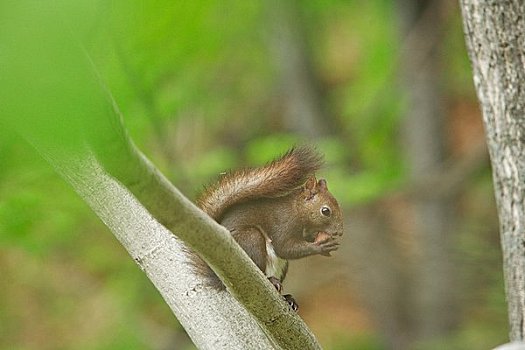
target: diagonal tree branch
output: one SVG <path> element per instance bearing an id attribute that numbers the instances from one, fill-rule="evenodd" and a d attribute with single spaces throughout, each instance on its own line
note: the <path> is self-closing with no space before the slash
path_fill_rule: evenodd
<path id="1" fill-rule="evenodd" d="M 29 140 L 90 205 L 115 234 L 159 290 L 199 348 L 210 349 L 280 348 L 287 349 L 319 349 L 319 344 L 302 320 L 292 312 L 260 271 L 233 239 L 229 232 L 210 218 L 180 193 L 133 144 L 127 134 L 115 102 L 104 87 L 76 37 L 83 37 L 79 32 L 89 19 L 84 10 L 89 7 L 86 0 L 58 1 L 51 4 L 22 0 L 5 9 L 0 15 L 0 40 L 3 44 L 0 69 L 3 82 L 0 86 L 1 124 L 9 126 Z M 218 292 L 204 287 L 190 269 L 183 247 L 189 247 L 209 263 L 228 288 L 228 292 Z"/>
<path id="2" fill-rule="evenodd" d="M 95 158 L 87 152 L 84 157 L 69 157 L 56 150 L 47 149 L 41 145 L 34 144 L 61 176 L 65 178 L 108 227 L 146 274 L 161 294 L 187 332 L 199 349 L 258 349 L 279 348 L 264 333 L 259 325 L 240 303 L 228 293 L 202 288 L 197 276 L 192 271 L 182 242 L 163 226 L 159 224 L 126 188 L 103 170 Z"/>
<path id="3" fill-rule="evenodd" d="M 127 135 L 115 104 L 113 103 L 114 110 L 108 116 L 101 118 L 93 124 L 99 126 L 89 139 L 97 156 L 107 171 L 126 187 L 154 217 L 161 224 L 180 238 L 206 261 L 223 281 L 230 291 L 247 309 L 256 319 L 269 336 L 284 348 L 289 349 L 318 346 L 313 336 L 307 329 L 304 323 L 292 312 L 260 271 L 233 239 L 229 232 L 210 218 L 180 193 L 147 159 L 133 144 Z"/>

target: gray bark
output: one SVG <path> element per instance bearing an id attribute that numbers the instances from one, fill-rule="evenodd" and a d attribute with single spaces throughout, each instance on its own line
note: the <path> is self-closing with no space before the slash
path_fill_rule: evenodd
<path id="1" fill-rule="evenodd" d="M 525 343 L 521 342 L 514 342 L 506 344 L 497 347 L 492 350 L 525 350 Z"/>
<path id="2" fill-rule="evenodd" d="M 494 185 L 500 223 L 501 244 L 503 252 L 505 283 L 510 325 L 510 340 L 515 341 L 523 341 L 525 336 L 525 136 L 525 45 L 525 3 L 521 1 L 497 1 L 461 0 L 464 28 L 468 50 L 473 69 L 475 86 L 482 109 L 488 147 L 492 164 Z"/>

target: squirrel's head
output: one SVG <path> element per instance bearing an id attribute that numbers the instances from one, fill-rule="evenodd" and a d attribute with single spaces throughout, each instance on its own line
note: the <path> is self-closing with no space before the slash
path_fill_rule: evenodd
<path id="1" fill-rule="evenodd" d="M 332 236 L 342 236 L 343 232 L 343 216 L 341 210 L 337 201 L 329 191 L 325 179 L 316 180 L 315 176 L 311 176 L 301 189 L 301 194 L 300 198 L 302 206 L 305 210 L 303 219 L 308 223 L 304 233 L 304 238 L 309 241 L 313 241 L 319 232 L 325 232 Z"/>

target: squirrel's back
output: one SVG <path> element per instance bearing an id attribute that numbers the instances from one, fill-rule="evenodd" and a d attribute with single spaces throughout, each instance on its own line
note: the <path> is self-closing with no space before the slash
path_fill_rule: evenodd
<path id="1" fill-rule="evenodd" d="M 303 185 L 309 177 L 315 173 L 323 164 L 322 157 L 318 152 L 307 146 L 293 147 L 281 157 L 262 167 L 243 169 L 226 174 L 215 183 L 206 189 L 197 202 L 200 208 L 215 220 L 220 221 L 226 210 L 234 205 L 258 198 L 274 198 L 284 196 Z"/>

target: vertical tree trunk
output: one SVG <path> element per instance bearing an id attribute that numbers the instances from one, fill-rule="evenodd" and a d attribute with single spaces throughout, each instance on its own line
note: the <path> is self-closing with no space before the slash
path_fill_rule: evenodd
<path id="1" fill-rule="evenodd" d="M 408 53 L 401 64 L 401 79 L 408 97 L 408 105 L 403 127 L 403 137 L 405 144 L 405 155 L 408 162 L 410 181 L 414 184 L 426 182 L 432 175 L 443 173 L 443 165 L 446 152 L 444 141 L 444 97 L 441 86 L 442 65 L 439 48 L 442 34 L 441 2 L 432 0 L 402 0 L 398 1 L 401 32 L 405 40 L 405 48 Z M 411 200 L 414 223 L 415 240 L 419 253 L 415 258 L 413 287 L 415 296 L 413 334 L 417 340 L 428 340 L 442 336 L 452 329 L 456 321 L 455 300 L 456 281 L 453 271 L 453 237 L 455 212 L 453 198 L 443 196 L 431 189 L 425 193 L 415 193 Z"/>
<path id="2" fill-rule="evenodd" d="M 297 0 L 274 0 L 267 2 L 267 17 L 271 33 L 269 38 L 279 81 L 279 85 L 284 107 L 283 121 L 286 128 L 297 132 L 305 137 L 320 137 L 328 131 L 327 122 L 325 115 L 325 110 L 320 91 L 320 83 L 315 75 L 311 59 L 311 54 L 308 48 L 308 43 Z"/>
<path id="3" fill-rule="evenodd" d="M 406 257 L 399 248 L 399 243 L 392 233 L 392 229 L 384 203 L 376 203 L 352 212 L 353 217 L 351 225 L 352 243 L 345 248 L 348 252 L 348 268 L 352 275 L 352 283 L 357 286 L 360 296 L 384 340 L 387 349 L 407 349 L 414 338 L 411 318 L 413 312 L 412 308 L 407 305 L 413 294 L 409 281 L 410 273 L 406 265 Z"/>
<path id="4" fill-rule="evenodd" d="M 523 341 L 525 333 L 525 86 L 525 3 L 520 0 L 483 1 L 479 0 L 461 0 L 464 27 L 469 54 L 473 68 L 475 85 L 482 109 L 487 141 L 493 169 L 493 176 L 500 223 L 500 231 L 504 262 L 504 272 L 510 324 L 510 338 L 514 341 Z"/>

